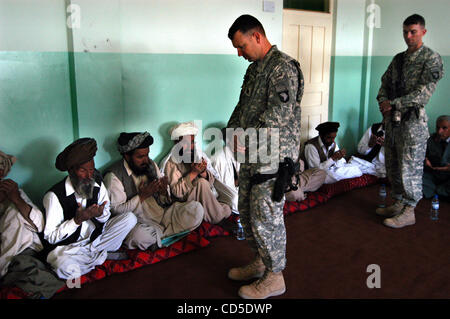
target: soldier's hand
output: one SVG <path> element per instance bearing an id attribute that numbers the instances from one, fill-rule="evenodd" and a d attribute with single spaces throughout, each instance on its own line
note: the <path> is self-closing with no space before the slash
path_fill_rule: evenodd
<path id="1" fill-rule="evenodd" d="M 429 167 L 433 169 L 433 167 L 431 163 L 428 158 L 425 158 L 425 166 Z"/>
<path id="2" fill-rule="evenodd" d="M 446 172 L 450 172 L 450 164 L 445 165 L 447 166 L 437 167 L 432 168 L 435 170 Z"/>

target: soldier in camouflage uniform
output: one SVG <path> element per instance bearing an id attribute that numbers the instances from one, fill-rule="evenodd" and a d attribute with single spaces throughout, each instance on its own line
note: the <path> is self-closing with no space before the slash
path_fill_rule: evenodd
<path id="1" fill-rule="evenodd" d="M 394 200 L 394 204 L 386 208 L 377 208 L 376 214 L 390 218 L 383 220 L 386 226 L 397 228 L 415 224 L 414 208 L 422 197 L 422 181 L 426 144 L 429 134 L 427 123 L 428 118 L 424 108 L 434 91 L 438 81 L 443 77 L 443 67 L 440 55 L 423 45 L 422 38 L 426 32 L 424 18 L 416 14 L 407 18 L 403 24 L 403 36 L 408 47 L 407 51 L 397 54 L 382 77 L 382 83 L 377 98 L 386 128 L 385 153 L 387 175 L 392 186 L 392 196 Z"/>
<path id="2" fill-rule="evenodd" d="M 287 156 L 297 162 L 300 148 L 300 103 L 303 92 L 303 76 L 298 62 L 271 45 L 267 39 L 261 23 L 254 17 L 245 14 L 237 19 L 231 27 L 228 35 L 240 56 L 253 63 L 249 66 L 245 75 L 239 101 L 227 125 L 228 130 L 239 128 L 246 130 L 252 128 L 268 128 L 267 147 L 276 157 L 276 172 L 279 163 Z M 251 161 L 251 154 L 247 154 L 245 162 L 241 164 L 239 175 L 239 211 L 246 238 L 256 257 L 250 265 L 230 269 L 228 276 L 234 280 L 248 280 L 254 278 L 261 278 L 250 284 L 240 288 L 239 295 L 244 298 L 265 298 L 285 293 L 285 285 L 282 272 L 286 264 L 286 235 L 283 214 L 284 198 L 279 202 L 273 201 L 272 197 L 275 181 L 275 177 L 259 184 L 250 184 L 250 178 L 255 174 L 269 172 L 273 166 L 263 162 L 260 158 L 255 162 Z M 253 141 L 246 141 L 246 149 L 251 153 Z M 257 140 L 258 157 L 262 148 L 261 140 Z M 270 138 L 278 133 L 277 146 Z"/>

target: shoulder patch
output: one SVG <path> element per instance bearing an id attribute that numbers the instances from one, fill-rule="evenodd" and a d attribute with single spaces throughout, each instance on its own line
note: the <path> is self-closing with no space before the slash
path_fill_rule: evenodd
<path id="1" fill-rule="evenodd" d="M 289 101 L 289 94 L 288 90 L 284 90 L 286 91 L 278 92 L 278 96 L 279 96 L 281 102 L 285 103 Z"/>

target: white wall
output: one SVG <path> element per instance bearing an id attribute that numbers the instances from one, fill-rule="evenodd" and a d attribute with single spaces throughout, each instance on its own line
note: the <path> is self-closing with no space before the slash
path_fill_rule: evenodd
<path id="1" fill-rule="evenodd" d="M 66 3 L 79 6 L 79 28 L 73 27 L 74 51 L 79 52 L 159 53 L 204 54 L 236 54 L 227 37 L 228 29 L 236 18 L 243 14 L 251 14 L 258 18 L 265 28 L 270 41 L 280 47 L 282 42 L 282 0 L 272 0 L 275 4 L 275 12 L 263 12 L 263 0 L 69 0 L 0 0 L 0 51 L 10 51 L 59 52 L 68 50 L 67 41 L 66 15 L 75 17 L 78 12 L 67 13 Z"/>
<path id="2" fill-rule="evenodd" d="M 399 52 L 406 50 L 406 45 L 403 39 L 402 32 L 402 22 L 409 16 L 416 13 L 422 15 L 425 19 L 428 32 L 423 38 L 424 44 L 436 51 L 442 56 L 448 56 L 450 53 L 449 20 L 450 0 L 430 0 L 426 1 L 420 0 L 375 0 L 375 3 L 379 5 L 381 9 L 381 28 L 374 30 L 373 55 L 380 56 L 391 56 Z"/>
<path id="3" fill-rule="evenodd" d="M 0 51 L 25 51 L 42 52 L 46 51 L 53 52 L 67 51 L 67 46 L 65 2 L 64 0 L 0 0 Z"/>
<path id="4" fill-rule="evenodd" d="M 335 45 L 335 49 L 334 56 L 363 56 L 364 46 L 364 25 L 366 10 L 366 0 L 337 0 L 335 3 L 335 8 L 336 12 L 335 16 L 336 20 L 335 25 L 336 30 Z"/>

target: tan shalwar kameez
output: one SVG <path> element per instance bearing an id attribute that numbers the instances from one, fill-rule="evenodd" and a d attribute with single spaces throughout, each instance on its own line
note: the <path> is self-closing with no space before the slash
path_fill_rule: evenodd
<path id="1" fill-rule="evenodd" d="M 231 215 L 231 211 L 230 206 L 224 203 L 220 203 L 212 191 L 215 179 L 211 172 L 207 171 L 207 179 L 199 176 L 195 178 L 191 183 L 189 173 L 191 170 L 191 165 L 184 163 L 176 163 L 171 157 L 167 162 L 164 168 L 164 174 L 168 177 L 171 194 L 178 199 L 184 201 L 189 201 L 194 200 L 200 202 L 204 209 L 204 220 L 212 224 L 216 224 L 220 222 Z"/>
<path id="2" fill-rule="evenodd" d="M 7 200 L 1 203 L 0 204 L 0 232 L 1 236 L 0 257 L 0 277 L 3 277 L 7 272 L 8 267 L 13 257 L 19 254 L 28 248 L 38 251 L 42 250 L 43 246 L 37 234 L 38 232 L 42 232 L 44 228 L 44 218 L 42 213 L 31 201 L 22 189 L 19 189 L 20 195 L 25 202 L 32 207 L 29 216 L 34 225 L 30 224 L 23 216 L 14 204 Z"/>
<path id="3" fill-rule="evenodd" d="M 132 212 L 136 215 L 138 222 L 134 229 L 128 235 L 124 242 L 128 249 L 138 249 L 145 250 L 157 240 L 160 247 L 160 239 L 185 231 L 190 231 L 198 227 L 201 223 L 203 219 L 203 209 L 200 203 L 192 200 L 185 202 L 172 202 L 169 191 L 165 194 L 159 196 L 160 203 L 164 205 L 171 205 L 165 208 L 159 205 L 155 198 L 152 196 L 141 202 L 139 195 L 136 195 L 127 201 L 127 196 L 123 184 L 113 172 L 110 172 L 105 175 L 104 181 L 109 193 L 111 204 L 111 212 L 114 214 L 120 214 L 126 212 Z M 147 176 L 136 176 L 131 170 L 127 162 L 124 159 L 124 167 L 130 177 L 131 175 L 137 190 L 142 183 L 146 184 L 148 180 Z M 160 170 L 153 161 L 158 178 L 161 178 Z"/>

